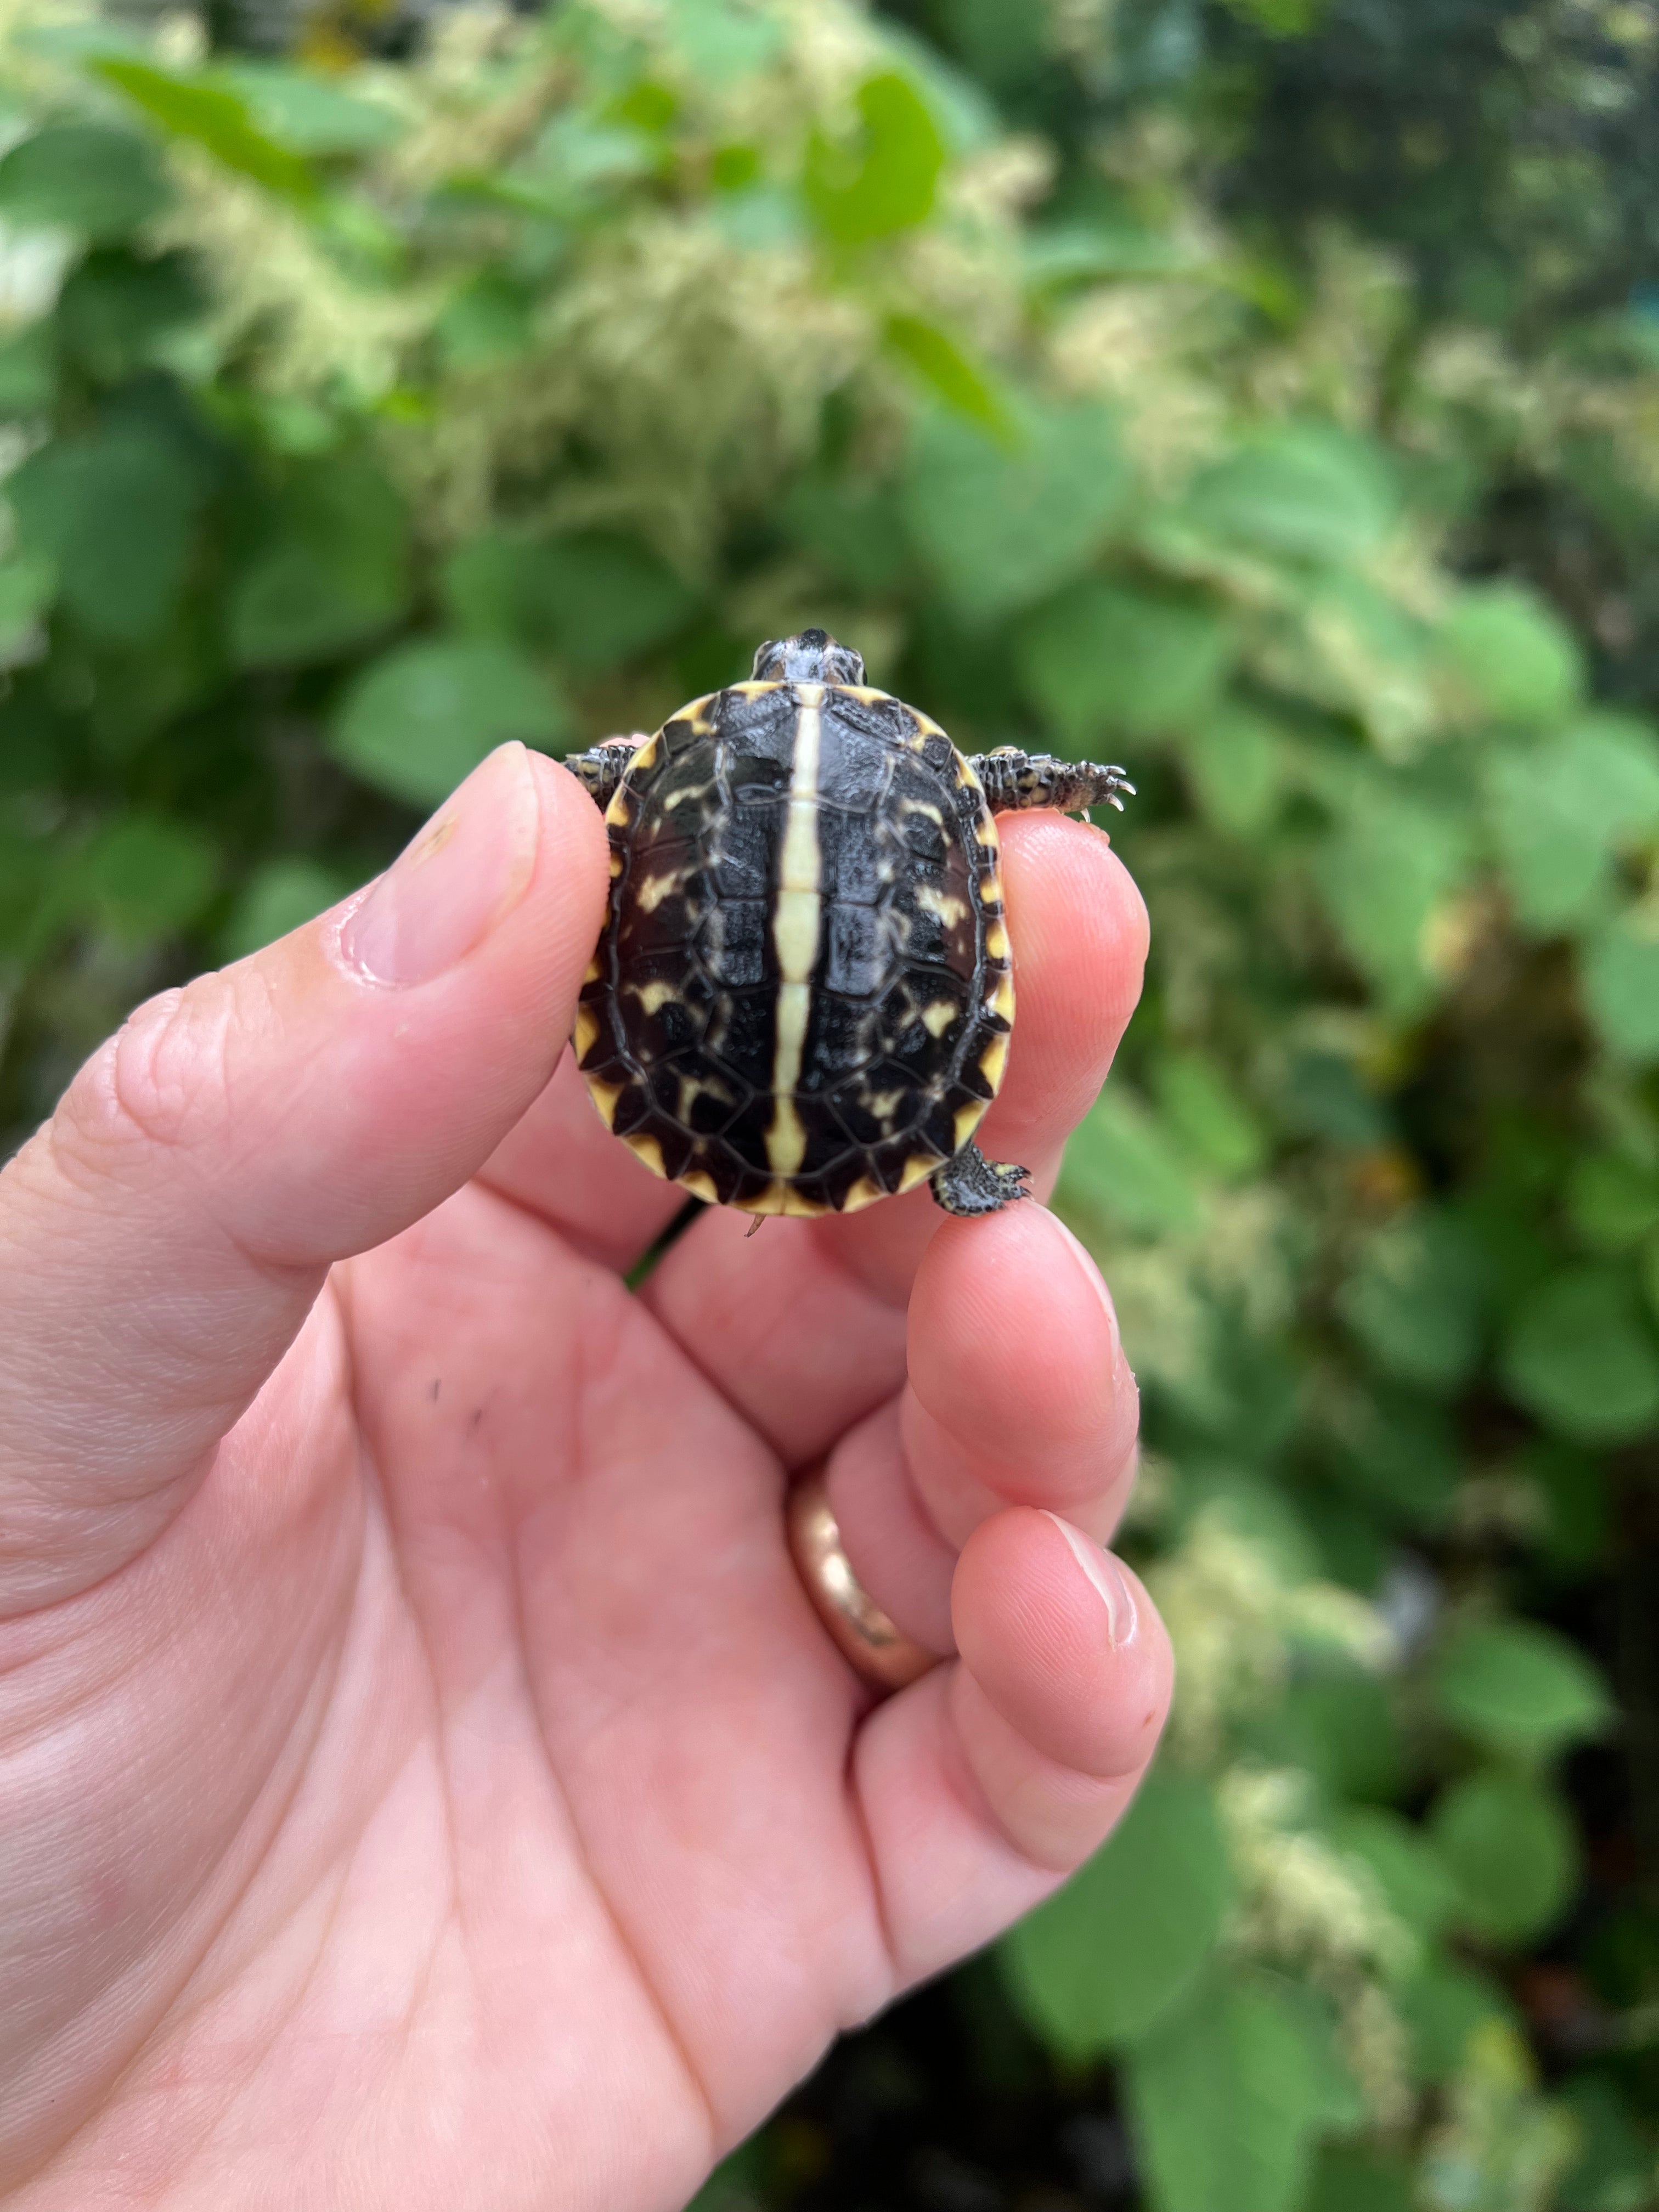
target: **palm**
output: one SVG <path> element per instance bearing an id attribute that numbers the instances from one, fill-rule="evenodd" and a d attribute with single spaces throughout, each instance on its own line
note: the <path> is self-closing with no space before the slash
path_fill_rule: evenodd
<path id="1" fill-rule="evenodd" d="M 787 1556 L 779 1509 L 787 1470 L 837 1448 L 851 1474 L 915 1485 L 939 1523 L 983 1518 L 973 1467 L 940 1477 L 905 1394 L 907 1300 L 937 1228 L 925 1194 L 844 1224 L 774 1224 L 751 1245 L 732 1215 L 702 1219 L 635 1297 L 620 1275 L 675 1202 L 590 1122 L 568 1064 L 479 1177 L 394 1241 L 336 1269 L 287 1354 L 179 1511 L 119 1572 L 18 1624 L 13 1680 L 37 1673 L 57 1703 L 49 1788 L 77 1817 L 27 1825 L 9 1886 L 42 1904 L 14 1944 L 13 2112 L 0 2157 L 33 2204 L 83 2203 L 92 2176 L 143 2146 L 135 2200 L 260 2203 L 272 2145 L 284 2145 L 283 2201 L 486 2207 L 568 2205 L 672 2207 L 845 2027 L 985 1936 L 1053 1882 L 1042 1850 L 1016 1850 L 942 1745 L 952 1668 L 877 1711 L 818 1628 Z M 887 1599 L 916 1634 L 949 1649 L 949 1568 L 902 1545 Z M 1010 1356 L 1037 1362 L 1053 1320 L 1034 1287 Z M 966 1236 L 1004 1235 L 1016 1291 L 1036 1214 Z M 189 2122 L 150 2132 L 143 2117 L 184 2081 Z M 1032 1115 L 1027 1151 L 1053 1152 Z"/>

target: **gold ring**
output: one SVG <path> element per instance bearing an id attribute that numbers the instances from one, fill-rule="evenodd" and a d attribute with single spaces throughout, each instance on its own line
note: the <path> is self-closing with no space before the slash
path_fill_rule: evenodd
<path id="1" fill-rule="evenodd" d="M 905 1637 L 859 1583 L 851 1567 L 828 1496 L 824 1470 L 821 1467 L 794 1486 L 787 1507 L 787 1528 L 791 1553 L 803 1584 L 831 1639 L 856 1670 L 870 1680 L 890 1690 L 902 1687 L 939 1663 L 938 1656 Z"/>

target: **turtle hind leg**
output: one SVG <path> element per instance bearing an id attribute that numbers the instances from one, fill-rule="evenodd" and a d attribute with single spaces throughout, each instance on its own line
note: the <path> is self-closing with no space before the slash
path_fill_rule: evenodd
<path id="1" fill-rule="evenodd" d="M 1091 763 L 1063 761 L 1049 756 L 1030 754 L 1009 746 L 973 758 L 969 764 L 979 779 L 992 812 L 1036 809 L 1074 812 L 1105 803 L 1122 811 L 1122 795 L 1134 795 L 1134 788 L 1121 767 Z"/>
<path id="2" fill-rule="evenodd" d="M 1030 1197 L 1025 1182 L 1030 1170 L 1024 1167 L 988 1161 L 975 1142 L 970 1141 L 933 1174 L 929 1182 L 935 1200 L 945 1211 L 960 1218 L 973 1218 L 999 1211 L 1015 1201 Z"/>
<path id="3" fill-rule="evenodd" d="M 605 739 L 586 751 L 565 755 L 563 765 L 579 778 L 602 811 L 607 808 L 623 779 L 637 750 L 646 740 L 641 734 Z"/>

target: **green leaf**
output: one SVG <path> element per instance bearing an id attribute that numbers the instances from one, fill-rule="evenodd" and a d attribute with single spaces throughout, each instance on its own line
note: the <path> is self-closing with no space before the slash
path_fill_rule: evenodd
<path id="1" fill-rule="evenodd" d="M 155 635 L 169 619 L 183 587 L 202 486 L 168 440 L 122 423 L 51 443 L 33 455 L 11 481 L 9 491 L 26 545 L 56 561 L 63 599 L 90 636 L 114 643 L 137 643 Z"/>
<path id="2" fill-rule="evenodd" d="M 1190 486 L 1186 504 L 1190 519 L 1210 534 L 1283 556 L 1320 562 L 1351 562 L 1373 549 L 1394 526 L 1400 505 L 1389 459 L 1379 447 L 1328 425 L 1304 422 L 1277 430 L 1202 471 Z"/>
<path id="3" fill-rule="evenodd" d="M 723 88 L 775 61 L 786 45 L 787 34 L 782 20 L 734 0 L 676 0 L 666 25 L 675 46 L 696 73 L 712 84 Z"/>
<path id="4" fill-rule="evenodd" d="M 1454 1632 L 1440 1655 L 1433 1676 L 1436 1702 L 1442 1715 L 1456 1729 L 1498 1752 L 1545 1759 L 1569 1744 L 1601 1733 L 1613 1716 L 1613 1705 L 1598 1671 L 1565 1638 L 1534 1623 L 1510 1620 L 1472 1624 Z"/>
<path id="5" fill-rule="evenodd" d="M 240 895 L 220 940 L 220 956 L 226 960 L 239 959 L 289 933 L 328 909 L 354 887 L 337 872 L 307 856 L 295 855 L 266 860 L 254 872 Z"/>
<path id="6" fill-rule="evenodd" d="M 1450 1391 L 1468 1376 L 1480 1357 L 1485 1274 L 1480 1245 L 1465 1224 L 1430 1208 L 1419 1208 L 1376 1231 L 1367 1242 L 1358 1267 L 1336 1293 L 1336 1310 L 1385 1373 L 1431 1391 Z"/>
<path id="7" fill-rule="evenodd" d="M 1182 752 L 1195 803 L 1210 827 L 1242 840 L 1257 836 L 1267 827 L 1276 810 L 1285 777 L 1282 731 L 1267 717 L 1235 702 L 1224 701 L 1188 721 L 1182 733 Z"/>
<path id="8" fill-rule="evenodd" d="M 1164 1769 L 1147 1778 L 1109 1842 L 1065 1887 L 1005 1937 L 1000 1958 L 1017 2002 L 1038 2034 L 1060 2056 L 1074 2062 L 1118 2048 L 1140 2037 L 1185 1996 L 1210 1955 L 1231 1899 L 1232 1886 L 1224 1838 L 1210 1790 L 1196 1778 Z"/>
<path id="9" fill-rule="evenodd" d="M 214 893 L 218 874 L 218 854 L 211 840 L 200 830 L 160 817 L 132 813 L 100 832 L 82 856 L 76 873 L 79 901 L 116 939 L 133 946 L 146 945 L 185 927 L 198 918 Z"/>
<path id="10" fill-rule="evenodd" d="M 51 605 L 57 591 L 58 574 L 55 562 L 43 555 L 21 554 L 0 562 L 0 645 L 14 646 Z"/>
<path id="11" fill-rule="evenodd" d="M 1619 1253 L 1635 1248 L 1659 1224 L 1659 1175 L 1617 1152 L 1582 1155 L 1574 1162 L 1566 1193 L 1567 1212 L 1575 1231 L 1583 1242 L 1599 1253 Z"/>
<path id="12" fill-rule="evenodd" d="M 1333 2077 L 1340 2077 L 1330 2036 L 1287 1990 L 1263 1979 L 1212 1984 L 1130 2052 L 1122 2075 L 1136 2142 L 1160 2212 L 1297 2212 L 1309 2185 L 1316 2134 L 1333 2112 Z"/>
<path id="13" fill-rule="evenodd" d="M 160 338 L 201 313 L 205 303 L 185 255 L 173 252 L 144 262 L 119 249 L 92 252 L 71 275 L 61 295 L 58 320 L 64 350 L 96 379 L 110 384 L 121 380 L 144 364 Z"/>
<path id="14" fill-rule="evenodd" d="M 1375 982 L 1388 1010 L 1403 1016 L 1419 1011 L 1437 988 L 1425 960 L 1427 925 L 1439 901 L 1457 879 L 1467 854 L 1467 840 L 1456 818 L 1399 794 L 1378 791 L 1351 808 L 1316 863 L 1318 884 L 1348 949 L 1360 969 Z"/>
<path id="15" fill-rule="evenodd" d="M 803 195 L 817 229 L 827 241 L 848 248 L 892 237 L 924 222 L 932 211 L 945 150 L 927 107 L 907 80 L 896 72 L 883 72 L 866 80 L 856 97 L 860 128 L 849 143 L 837 143 L 816 128 L 808 140 L 803 178 Z"/>
<path id="16" fill-rule="evenodd" d="M 1134 1229 L 1152 1233 L 1194 1229 L 1200 1217 L 1197 1194 L 1177 1152 L 1146 1107 L 1120 1085 L 1109 1088 L 1069 1140 L 1058 1198 L 1062 1208 L 1081 1208 Z"/>
<path id="17" fill-rule="evenodd" d="M 329 657 L 391 625 L 403 613 L 409 594 L 407 526 L 403 504 L 376 466 L 365 457 L 346 454 L 296 466 L 278 497 L 268 534 L 229 595 L 228 622 L 232 653 L 240 666 L 251 668 L 296 665 Z"/>
<path id="18" fill-rule="evenodd" d="M 1267 1156 L 1267 1141 L 1260 1123 L 1235 1088 L 1212 1061 L 1196 1053 L 1176 1053 L 1164 1055 L 1157 1065 L 1155 1085 L 1162 1119 L 1201 1166 L 1228 1179 L 1242 1179 L 1260 1172 Z"/>
<path id="19" fill-rule="evenodd" d="M 1425 1942 L 1437 1936 L 1454 1916 L 1458 1902 L 1457 1884 L 1422 1831 L 1395 1811 L 1376 1808 L 1344 1809 L 1334 1817 L 1331 1829 L 1332 1839 L 1339 1850 L 1361 1860 L 1376 1879 L 1392 1912 Z"/>
<path id="20" fill-rule="evenodd" d="M 487 640 L 432 639 L 402 644 L 370 665 L 349 687 L 337 714 L 331 747 L 337 758 L 365 782 L 417 806 L 440 802 L 495 745 L 514 738 L 545 749 L 556 748 L 568 725 L 562 704 L 536 666 L 506 644 Z"/>
<path id="21" fill-rule="evenodd" d="M 1470 2038 L 1490 2022 L 1509 2023 L 1512 2015 L 1504 1992 L 1486 1975 L 1437 1959 L 1397 1991 L 1395 1999 L 1411 2035 L 1413 2072 L 1419 2081 L 1444 2082 L 1463 2068 Z"/>
<path id="22" fill-rule="evenodd" d="M 449 301 L 436 325 L 436 333 L 449 365 L 463 372 L 513 359 L 526 351 L 535 337 L 534 295 L 524 284 L 498 267 L 488 266 L 476 271 Z"/>
<path id="23" fill-rule="evenodd" d="M 1105 732 L 1122 731 L 1145 737 L 1176 730 L 1196 719 L 1211 703 L 1222 683 L 1232 641 L 1227 623 L 1209 605 L 1090 580 L 1082 580 L 1025 621 L 1018 634 L 1016 650 L 1024 685 L 1034 702 L 1059 728 L 1070 748 L 1080 750 Z"/>
<path id="24" fill-rule="evenodd" d="M 241 58 L 214 72 L 214 81 L 240 100 L 261 131 L 299 155 L 325 157 L 374 153 L 396 142 L 409 128 L 408 118 L 385 102 L 353 93 L 315 71 L 275 62 Z"/>
<path id="25" fill-rule="evenodd" d="M 1641 1310 L 1633 1285 L 1624 1273 L 1609 1267 L 1584 1266 L 1556 1273 L 1538 1287 L 1522 1305 L 1504 1347 L 1503 1377 L 1511 1395 L 1545 1424 L 1578 1442 L 1617 1443 L 1639 1434 L 1659 1415 L 1659 1344 Z"/>
<path id="26" fill-rule="evenodd" d="M 1015 416 L 1019 442 L 1012 450 L 978 432 L 959 416 L 938 412 L 923 420 L 916 438 L 905 490 L 905 518 L 911 537 L 959 615 L 973 623 L 1010 613 L 1042 598 L 1091 557 L 1121 514 L 1129 483 L 1115 426 L 1103 410 L 1090 406 L 1022 408 Z"/>
<path id="27" fill-rule="evenodd" d="M 1577 2131 L 1578 2152 L 1554 2199 L 1559 2212 L 1651 2212 L 1657 2172 L 1653 2144 L 1640 2133 L 1614 2082 L 1604 2074 L 1583 2072 L 1566 2083 L 1562 2096 Z"/>
<path id="28" fill-rule="evenodd" d="M 444 574 L 445 596 L 457 625 L 480 636 L 495 636 L 554 653 L 573 671 L 599 673 L 641 654 L 681 629 L 696 606 L 695 594 L 665 563 L 636 540 L 617 533 L 590 532 L 542 539 L 492 532 L 469 543 L 453 557 Z"/>
<path id="29" fill-rule="evenodd" d="M 15 146 L 0 161 L 0 216 L 20 226 L 50 226 L 70 230 L 94 242 L 126 238 L 165 206 L 170 193 L 152 148 L 131 132 L 98 125 L 65 123 L 49 126 Z"/>
<path id="30" fill-rule="evenodd" d="M 1629 909 L 1589 944 L 1583 958 L 1583 987 L 1588 1012 L 1604 1044 L 1616 1055 L 1645 1064 L 1659 1060 L 1659 912 L 1650 907 Z"/>
<path id="31" fill-rule="evenodd" d="M 43 320 L 27 325 L 0 340 L 0 419 L 24 417 L 45 413 L 51 406 L 56 392 L 58 365 L 56 327 L 52 321 Z"/>
<path id="32" fill-rule="evenodd" d="M 1577 702 L 1583 688 L 1583 655 L 1575 638 L 1547 603 L 1524 586 L 1504 583 L 1468 587 L 1442 629 L 1441 641 L 1444 659 L 1481 709 L 1496 720 L 1542 726 L 1560 720 Z"/>
<path id="33" fill-rule="evenodd" d="M 1322 2149 L 1304 2212 L 1413 2212 L 1416 2203 L 1410 2166 L 1403 2158 L 1342 2145 Z"/>
<path id="34" fill-rule="evenodd" d="M 199 144 L 223 165 L 281 196 L 301 199 L 313 196 L 316 187 L 314 177 L 307 161 L 255 128 L 245 101 L 234 93 L 211 81 L 176 76 L 136 60 L 106 56 L 93 62 L 92 69 L 173 136 Z"/>
<path id="35" fill-rule="evenodd" d="M 1540 1938 L 1560 1918 L 1580 1881 L 1577 1838 L 1571 1819 L 1554 1794 L 1517 1773 L 1491 1771 L 1470 1776 L 1441 1793 L 1431 1816 L 1429 1834 L 1461 1892 L 1458 1919 L 1473 1933 L 1497 1944 L 1518 1946 Z"/>
<path id="36" fill-rule="evenodd" d="M 942 328 L 911 314 L 890 314 L 884 327 L 884 342 L 949 409 L 1000 436 L 1012 437 L 1007 407 L 984 374 Z"/>
<path id="37" fill-rule="evenodd" d="M 1528 927 L 1547 934 L 1593 919 L 1607 900 L 1613 854 L 1659 824 L 1659 738 L 1650 726 L 1629 716 L 1595 714 L 1582 715 L 1565 728 L 1528 746 L 1505 745 L 1489 755 L 1485 780 L 1488 817 L 1519 917 Z"/>

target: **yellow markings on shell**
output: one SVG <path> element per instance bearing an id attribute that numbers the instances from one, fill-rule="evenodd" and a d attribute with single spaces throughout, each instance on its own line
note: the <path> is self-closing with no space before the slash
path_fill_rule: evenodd
<path id="1" fill-rule="evenodd" d="M 988 921 L 985 936 L 985 949 L 988 958 L 999 963 L 1006 962 L 1010 957 L 1010 944 L 1006 927 L 1000 917 L 992 917 Z"/>
<path id="2" fill-rule="evenodd" d="M 622 854 L 613 848 L 611 853 L 609 861 L 609 873 L 613 883 L 622 876 L 624 867 L 624 861 Z"/>
<path id="3" fill-rule="evenodd" d="M 628 763 L 625 774 L 629 777 L 655 766 L 661 757 L 661 732 L 657 732 L 635 750 Z"/>
<path id="4" fill-rule="evenodd" d="M 642 1133 L 634 1133 L 625 1136 L 623 1140 L 641 1162 L 655 1175 L 668 1180 L 665 1164 L 659 1143 L 654 1136 Z"/>
<path id="5" fill-rule="evenodd" d="M 586 1080 L 597 1110 L 608 1127 L 613 1127 L 617 1106 L 627 1086 L 623 1084 L 610 1084 L 588 1076 Z"/>
<path id="6" fill-rule="evenodd" d="M 738 1209 L 755 1214 L 776 1215 L 784 1213 L 787 1210 L 787 1191 L 781 1182 L 773 1182 L 765 1186 L 763 1190 L 752 1198 L 732 1201 Z"/>
<path id="7" fill-rule="evenodd" d="M 1012 972 L 1004 972 L 985 1002 L 986 1011 L 997 1014 L 1012 1027 L 1014 1015 L 1015 998 Z"/>
<path id="8" fill-rule="evenodd" d="M 682 1186 L 692 1195 L 709 1204 L 718 1204 L 720 1200 L 718 1189 L 713 1178 L 705 1170 L 689 1167 L 678 1179 Z"/>
<path id="9" fill-rule="evenodd" d="M 873 686 L 848 684 L 830 687 L 866 705 L 885 702 L 891 698 L 890 695 Z"/>
<path id="10" fill-rule="evenodd" d="M 623 987 L 637 1000 L 647 1018 L 654 1017 L 665 1004 L 675 999 L 678 994 L 674 985 L 664 981 L 655 980 L 642 984 L 629 982 Z"/>
<path id="11" fill-rule="evenodd" d="M 988 1102 L 975 1101 L 957 1109 L 954 1118 L 954 1151 L 959 1152 L 973 1135 L 988 1109 Z"/>
<path id="12" fill-rule="evenodd" d="M 725 687 L 729 693 L 748 699 L 767 695 L 784 687 L 780 679 L 754 679 L 750 678 Z M 803 690 L 811 689 L 821 692 L 822 686 L 802 687 Z"/>
<path id="13" fill-rule="evenodd" d="M 580 1002 L 576 1009 L 574 1032 L 574 1047 L 579 1064 L 585 1058 L 601 1034 L 602 1025 L 598 1016 L 590 1006 Z"/>
<path id="14" fill-rule="evenodd" d="M 898 1188 L 902 1194 L 931 1176 L 943 1163 L 933 1156 L 913 1155 L 905 1164 L 901 1174 Z"/>
<path id="15" fill-rule="evenodd" d="M 665 898 L 682 890 L 684 879 L 684 872 L 671 870 L 642 879 L 635 888 L 634 896 L 638 907 L 646 913 L 652 913 Z"/>
<path id="16" fill-rule="evenodd" d="M 922 1010 L 921 1019 L 929 1035 L 937 1039 L 942 1036 L 960 1011 L 954 1001 L 939 1000 Z"/>
<path id="17" fill-rule="evenodd" d="M 998 1034 L 992 1039 L 980 1056 L 979 1066 L 980 1071 L 994 1095 L 1000 1089 L 1006 1069 L 1009 1047 L 1009 1039 L 1006 1034 Z"/>
<path id="18" fill-rule="evenodd" d="M 889 1194 L 884 1187 L 871 1176 L 861 1177 L 850 1187 L 842 1201 L 842 1211 L 845 1212 L 857 1212 Z"/>
<path id="19" fill-rule="evenodd" d="M 936 886 L 924 884 L 917 886 L 915 895 L 917 904 L 925 910 L 933 914 L 948 927 L 957 927 L 968 917 L 969 908 L 963 901 L 952 894 L 943 892 Z"/>
<path id="20" fill-rule="evenodd" d="M 820 854 L 817 813 L 823 686 L 804 684 L 797 688 L 799 702 L 773 935 L 781 979 L 777 994 L 772 1085 L 775 1108 L 766 1140 L 768 1163 L 775 1176 L 786 1179 L 798 1172 L 805 1154 L 806 1137 L 793 1100 L 800 1073 L 811 1007 L 811 979 L 821 930 Z"/>
<path id="21" fill-rule="evenodd" d="M 821 1218 L 833 1210 L 825 1201 L 810 1197 L 792 1187 L 787 1187 L 785 1192 L 784 1213 L 793 1217 L 811 1218 Z"/>
<path id="22" fill-rule="evenodd" d="M 1000 877 L 994 869 L 990 869 L 984 874 L 980 885 L 981 902 L 987 908 L 1002 906 L 1004 894 Z"/>
<path id="23" fill-rule="evenodd" d="M 597 949 L 594 955 L 589 963 L 583 976 L 583 984 L 592 984 L 603 981 L 604 970 Z"/>
<path id="24" fill-rule="evenodd" d="M 916 728 L 923 735 L 945 735 L 940 726 L 922 712 L 911 708 L 910 711 Z"/>

